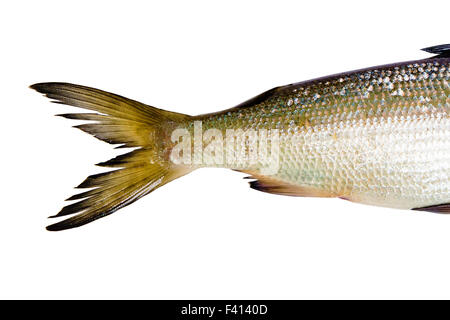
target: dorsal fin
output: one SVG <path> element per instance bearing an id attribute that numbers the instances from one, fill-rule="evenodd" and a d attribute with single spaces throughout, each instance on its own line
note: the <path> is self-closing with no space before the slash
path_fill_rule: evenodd
<path id="1" fill-rule="evenodd" d="M 441 44 L 443 45 L 438 45 L 425 48 L 421 49 L 422 50 L 429 53 L 435 54 L 438 55 L 431 58 L 446 58 L 450 57 L 450 44 Z"/>
<path id="2" fill-rule="evenodd" d="M 251 175 L 244 179 L 257 179 L 249 182 L 251 188 L 260 191 L 273 194 L 292 196 L 303 197 L 335 197 L 336 195 L 331 194 L 331 193 L 314 187 L 308 186 L 302 186 L 291 184 L 270 176 L 259 175 L 259 174 L 248 171 L 236 170 L 237 171 L 249 174 Z"/>

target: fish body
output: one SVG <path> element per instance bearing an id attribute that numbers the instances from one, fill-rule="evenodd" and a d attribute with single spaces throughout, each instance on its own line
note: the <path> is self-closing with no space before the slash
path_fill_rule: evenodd
<path id="1" fill-rule="evenodd" d="M 256 129 L 279 129 L 281 150 L 279 168 L 272 178 L 278 181 L 311 190 L 311 195 L 317 194 L 341 197 L 357 202 L 406 209 L 423 207 L 448 202 L 450 198 L 450 117 L 449 58 L 437 58 L 378 67 L 323 78 L 277 88 L 258 101 L 210 116 L 202 116 L 203 128 L 220 128 L 224 131 L 229 128 Z M 259 175 L 263 163 L 243 170 Z"/>
<path id="2" fill-rule="evenodd" d="M 37 84 L 31 87 L 59 102 L 96 111 L 94 114 L 65 114 L 66 118 L 95 121 L 78 127 L 107 142 L 138 149 L 101 164 L 119 170 L 89 177 L 80 187 L 96 188 L 73 197 L 69 200 L 84 199 L 63 209 L 57 216 L 79 213 L 73 217 L 49 227 L 50 230 L 60 230 L 81 225 L 113 212 L 174 179 L 201 167 L 225 167 L 250 174 L 252 188 L 264 192 L 295 196 L 338 197 L 360 203 L 404 209 L 415 209 L 442 212 L 449 212 L 450 194 L 450 44 L 425 49 L 437 56 L 426 59 L 369 68 L 330 76 L 275 88 L 230 109 L 210 114 L 191 116 L 168 112 L 99 90 L 75 85 L 56 83 Z"/>

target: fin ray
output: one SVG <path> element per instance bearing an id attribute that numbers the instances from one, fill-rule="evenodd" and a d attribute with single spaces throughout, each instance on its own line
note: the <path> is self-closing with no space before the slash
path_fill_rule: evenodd
<path id="1" fill-rule="evenodd" d="M 424 51 L 430 53 L 438 55 L 431 58 L 437 58 L 435 57 L 442 58 L 450 57 L 450 44 L 441 44 L 443 45 L 438 45 L 425 48 L 421 49 Z"/>
<path id="2" fill-rule="evenodd" d="M 335 197 L 337 196 L 327 191 L 323 190 L 310 186 L 301 186 L 288 183 L 274 177 L 266 176 L 255 173 L 248 171 L 236 170 L 245 173 L 250 174 L 250 176 L 244 178 L 247 179 L 256 179 L 249 182 L 250 187 L 256 190 L 268 193 L 281 195 L 301 197 Z"/>
<path id="3" fill-rule="evenodd" d="M 420 211 L 424 211 L 436 213 L 450 213 L 450 203 L 446 203 L 446 204 L 435 205 L 418 208 L 414 208 L 411 210 Z"/>
<path id="4" fill-rule="evenodd" d="M 190 120 L 190 116 L 174 113 L 149 106 L 127 98 L 96 89 L 65 83 L 39 83 L 30 87 L 52 99 L 56 102 L 94 111 L 87 113 L 73 113 L 58 115 L 69 119 L 95 121 L 75 126 L 78 128 L 108 143 L 115 144 L 122 148 L 133 147 L 138 148 L 97 165 L 116 169 L 92 175 L 86 178 L 77 188 L 93 188 L 74 195 L 67 200 L 80 200 L 62 208 L 60 212 L 52 217 L 73 216 L 47 227 L 51 232 L 80 226 L 110 214 L 125 206 L 130 204 L 163 185 L 190 172 L 192 168 L 174 164 L 161 155 L 166 153 L 165 147 L 167 138 L 161 128 L 165 127 L 169 124 L 178 123 Z"/>

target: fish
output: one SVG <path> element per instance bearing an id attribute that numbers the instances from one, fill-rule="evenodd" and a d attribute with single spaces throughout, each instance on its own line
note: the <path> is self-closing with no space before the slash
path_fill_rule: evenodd
<path id="1" fill-rule="evenodd" d="M 227 168 L 245 173 L 252 189 L 272 194 L 305 197 L 339 198 L 362 204 L 401 209 L 446 213 L 450 211 L 450 43 L 421 49 L 433 55 L 423 59 L 372 67 L 328 76 L 274 88 L 231 108 L 209 114 L 191 115 L 167 111 L 114 94 L 85 86 L 58 82 L 37 83 L 29 86 L 57 103 L 90 110 L 86 112 L 59 114 L 64 118 L 85 121 L 75 127 L 119 148 L 133 148 L 127 152 L 97 165 L 110 170 L 89 176 L 76 188 L 87 189 L 66 199 L 72 202 L 51 218 L 66 218 L 47 227 L 52 232 L 81 226 L 108 215 L 132 203 L 160 187 L 195 170 L 207 167 Z"/>

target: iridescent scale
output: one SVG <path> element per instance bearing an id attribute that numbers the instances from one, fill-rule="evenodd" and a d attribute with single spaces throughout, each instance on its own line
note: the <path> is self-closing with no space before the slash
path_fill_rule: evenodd
<path id="1" fill-rule="evenodd" d="M 197 118 L 203 121 L 203 129 L 216 128 L 225 133 L 226 129 L 278 129 L 280 136 L 279 170 L 273 177 L 287 183 L 305 187 L 311 187 L 358 202 L 400 208 L 415 208 L 450 202 L 450 105 L 449 72 L 450 58 L 438 58 L 378 67 L 346 73 L 276 88 L 235 108 Z M 246 169 L 256 172 L 265 164 L 261 162 Z"/>

